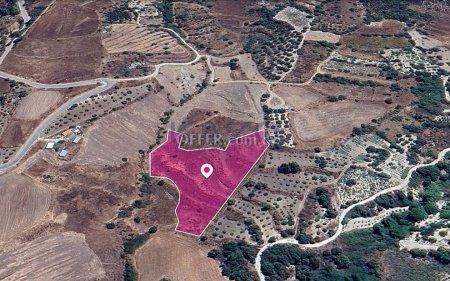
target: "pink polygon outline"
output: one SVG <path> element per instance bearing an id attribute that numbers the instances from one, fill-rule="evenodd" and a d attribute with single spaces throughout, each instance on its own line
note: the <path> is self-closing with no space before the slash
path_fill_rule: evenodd
<path id="1" fill-rule="evenodd" d="M 177 188 L 179 195 L 178 201 L 177 205 L 175 209 L 175 213 L 177 220 L 177 224 L 175 228 L 175 231 L 193 236 L 198 237 L 202 236 L 204 232 L 208 229 L 209 226 L 219 213 L 228 201 L 233 195 L 241 184 L 261 158 L 269 148 L 270 144 L 266 139 L 264 133 L 263 136 L 265 142 L 266 142 L 267 146 L 258 158 L 253 164 L 241 180 L 234 189 L 230 195 L 219 208 L 216 213 L 200 234 L 195 234 L 179 230 L 177 230 L 179 223 L 179 219 L 177 214 L 177 210 L 180 203 L 181 198 L 181 194 L 180 190 L 176 184 L 169 178 L 161 176 L 152 176 L 151 174 L 151 154 L 168 141 L 169 131 L 171 131 L 182 135 L 184 134 L 169 128 L 166 136 L 166 140 L 153 150 L 149 154 L 149 176 L 153 177 L 158 178 L 166 179 L 172 182 L 175 187 Z M 257 131 L 244 135 L 231 139 L 229 141 L 224 149 L 219 148 L 215 147 L 209 147 L 197 149 L 185 149 L 181 147 L 181 139 L 178 148 L 185 151 L 208 150 L 212 149 L 217 150 L 226 151 L 231 141 L 237 139 L 245 137 L 258 132 L 264 131 L 266 130 L 262 129 Z"/>

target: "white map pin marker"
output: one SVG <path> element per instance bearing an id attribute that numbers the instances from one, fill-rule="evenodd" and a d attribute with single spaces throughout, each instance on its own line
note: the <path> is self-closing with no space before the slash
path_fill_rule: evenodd
<path id="1" fill-rule="evenodd" d="M 202 175 L 206 178 L 209 178 L 213 172 L 213 168 L 212 165 L 208 164 L 203 164 L 201 167 L 201 171 Z"/>

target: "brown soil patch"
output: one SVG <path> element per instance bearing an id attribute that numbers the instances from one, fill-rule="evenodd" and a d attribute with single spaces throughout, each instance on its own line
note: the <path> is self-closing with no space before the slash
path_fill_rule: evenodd
<path id="1" fill-rule="evenodd" d="M 314 106 L 319 102 L 321 102 L 325 100 L 322 92 L 318 91 L 313 88 L 309 86 L 295 86 L 279 85 L 275 85 L 272 89 L 277 95 L 281 97 L 290 108 L 297 111 L 305 108 Z"/>
<path id="2" fill-rule="evenodd" d="M 102 264 L 98 257 L 92 252 L 84 241 L 82 235 L 69 232 L 39 238 L 28 243 L 24 244 L 9 252 L 0 254 L 0 279 L 7 281 L 23 281 L 28 280 L 45 281 L 49 280 L 74 281 L 98 280 L 105 277 L 105 273 L 103 269 Z"/>
<path id="3" fill-rule="evenodd" d="M 213 14 L 220 24 L 226 28 L 234 31 L 241 32 L 245 22 L 250 22 L 256 20 L 256 17 L 249 16 L 249 9 L 255 6 L 255 2 L 251 0 L 236 0 L 232 1 L 226 0 L 218 0 L 214 1 L 210 1 L 207 6 L 212 5 L 211 10 Z"/>
<path id="4" fill-rule="evenodd" d="M 1 244 L 18 235 L 25 230 L 30 228 L 45 215 L 49 207 L 51 199 L 51 195 L 49 191 L 39 186 L 29 177 L 22 175 L 11 173 L 0 177 L 0 215 L 0 244 Z"/>
<path id="5" fill-rule="evenodd" d="M 152 236 L 146 244 L 136 252 L 136 262 L 140 275 L 140 281 L 151 281 L 160 280 L 165 277 L 173 281 L 196 281 L 200 280 L 217 281 L 222 281 L 227 280 L 221 275 L 219 266 L 217 262 L 207 257 L 208 249 L 203 248 L 195 241 L 180 234 L 166 233 L 158 233 Z"/>
<path id="6" fill-rule="evenodd" d="M 30 77 L 38 81 L 52 83 L 73 81 L 87 79 L 99 76 L 98 69 L 101 57 L 104 53 L 101 43 L 100 28 L 100 21 L 97 13 L 87 5 L 81 5 L 81 2 L 65 1 L 57 1 L 41 18 L 31 29 L 25 39 L 16 46 L 6 58 L 0 69 L 25 77 Z"/>
<path id="7" fill-rule="evenodd" d="M 38 118 L 46 112 L 53 108 L 59 103 L 62 98 L 60 93 L 56 91 L 33 91 L 24 98 L 21 101 L 16 109 L 14 117 L 18 119 L 28 120 L 32 120 Z"/>
<path id="8" fill-rule="evenodd" d="M 382 56 L 377 53 L 385 49 L 395 49 L 408 47 L 411 45 L 405 37 L 387 36 L 362 36 L 363 32 L 359 31 L 353 33 L 344 35 L 341 38 L 342 46 L 339 51 L 341 53 L 345 55 L 349 55 L 355 57 L 369 59 L 382 60 Z"/>
<path id="9" fill-rule="evenodd" d="M 323 61 L 329 56 L 331 52 L 316 42 L 305 42 L 301 49 L 303 53 L 299 56 L 295 65 L 292 71 L 285 77 L 284 81 L 288 82 L 297 83 L 302 83 L 307 81 L 314 75 L 319 64 Z"/>
<path id="10" fill-rule="evenodd" d="M 393 36 L 385 37 L 377 36 L 369 37 L 363 36 L 360 34 L 350 34 L 348 35 L 344 35 L 342 38 L 343 45 L 349 48 L 353 48 L 357 50 L 357 51 L 375 53 L 380 51 L 384 49 L 392 49 L 408 47 L 410 45 L 406 39 L 402 37 L 397 37 Z"/>
<path id="11" fill-rule="evenodd" d="M 360 102 L 338 102 L 336 103 L 328 103 L 314 109 L 309 109 L 293 113 L 289 115 L 293 128 L 294 133 L 297 139 L 303 142 L 314 142 L 317 147 L 317 141 L 325 139 L 330 145 L 335 140 L 348 136 L 351 132 L 353 127 L 357 127 L 368 122 L 372 119 L 382 116 L 386 109 L 384 106 L 376 103 Z"/>
<path id="12" fill-rule="evenodd" d="M 377 23 L 373 23 L 370 25 L 365 25 L 360 28 L 359 31 L 364 34 L 388 35 L 393 35 L 403 31 L 403 23 L 396 20 L 384 20 L 384 21 Z"/>
<path id="13" fill-rule="evenodd" d="M 7 79 L 0 79 L 0 95 L 6 94 L 10 89 L 9 82 L 9 80 Z"/>
<path id="14" fill-rule="evenodd" d="M 210 117 L 200 110 L 193 110 L 188 115 L 185 123 L 180 127 L 180 131 L 187 135 L 183 139 L 182 146 L 187 149 L 193 149 L 207 147 L 216 147 L 225 148 L 229 141 L 234 138 L 255 132 L 259 129 L 258 124 L 250 122 L 244 122 L 226 117 L 220 116 L 214 116 Z M 200 122 L 192 122 L 192 120 L 197 120 L 202 119 Z"/>

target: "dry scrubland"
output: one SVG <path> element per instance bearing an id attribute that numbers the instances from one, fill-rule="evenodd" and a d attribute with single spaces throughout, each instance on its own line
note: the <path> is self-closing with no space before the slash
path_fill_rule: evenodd
<path id="1" fill-rule="evenodd" d="M 228 57 L 224 58 L 214 57 L 211 58 L 211 63 L 213 67 L 214 71 L 214 75 L 215 81 L 222 82 L 226 81 L 241 80 L 251 80 L 264 81 L 265 79 L 259 72 L 255 63 L 251 58 L 250 54 L 243 54 L 232 57 Z M 229 67 L 229 63 L 232 59 L 237 60 L 237 69 L 233 70 Z"/>
<path id="2" fill-rule="evenodd" d="M 31 29 L 26 37 L 11 52 L 5 60 L 0 69 L 24 77 L 28 77 L 38 81 L 52 83 L 88 79 L 99 76 L 98 69 L 100 65 L 101 56 L 105 53 L 101 45 L 100 22 L 96 9 L 97 1 L 88 3 L 82 6 L 69 0 L 55 1 L 53 6 L 40 19 Z"/>
<path id="3" fill-rule="evenodd" d="M 28 280 L 43 281 L 53 280 L 64 281 L 76 281 L 99 280 L 104 277 L 104 271 L 101 262 L 95 254 L 89 248 L 81 235 L 69 232 L 42 237 L 20 246 L 13 250 L 6 253 L 0 253 L 0 279 L 6 281 L 24 281 Z"/>
<path id="4" fill-rule="evenodd" d="M 166 95 L 169 102 L 174 105 L 186 102 L 189 97 L 197 93 L 208 75 L 206 73 L 208 69 L 205 62 L 201 61 L 194 64 L 182 66 L 165 66 L 160 68 L 160 72 L 156 78 L 159 84 L 164 88 L 160 90 L 159 94 Z"/>
<path id="5" fill-rule="evenodd" d="M 211 55 L 222 56 L 228 56 L 237 54 L 242 48 L 242 44 L 239 35 L 228 29 L 223 27 L 215 17 L 211 13 L 210 9 L 199 4 L 176 2 L 174 5 L 174 13 L 177 24 L 179 24 L 182 30 L 187 33 L 189 42 L 196 46 L 201 51 L 205 51 Z"/>
<path id="6" fill-rule="evenodd" d="M 160 280 L 165 277 L 172 281 L 196 281 L 200 280 L 217 281 L 223 281 L 228 279 L 221 276 L 220 269 L 216 261 L 207 257 L 208 249 L 204 248 L 198 244 L 198 242 L 180 234 L 162 233 L 154 236 L 140 249 L 136 252 L 136 262 L 140 275 L 140 281 L 149 281 Z"/>
<path id="7" fill-rule="evenodd" d="M 51 199 L 51 195 L 48 190 L 38 185 L 30 178 L 26 176 L 12 173 L 0 177 L 0 236 L 0 245 L 17 236 L 25 230 L 30 228 L 40 220 L 46 213 L 49 207 Z M 0 280 L 2 275 L 0 273 Z"/>

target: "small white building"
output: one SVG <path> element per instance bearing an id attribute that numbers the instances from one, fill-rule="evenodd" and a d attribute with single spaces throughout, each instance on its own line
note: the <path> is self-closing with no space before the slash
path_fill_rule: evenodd
<path id="1" fill-rule="evenodd" d="M 79 136 L 75 137 L 72 141 L 72 143 L 77 144 L 80 142 L 81 138 L 82 137 L 77 137 Z"/>
<path id="2" fill-rule="evenodd" d="M 53 149 L 55 144 L 54 142 L 48 142 L 46 145 L 46 149 Z"/>

